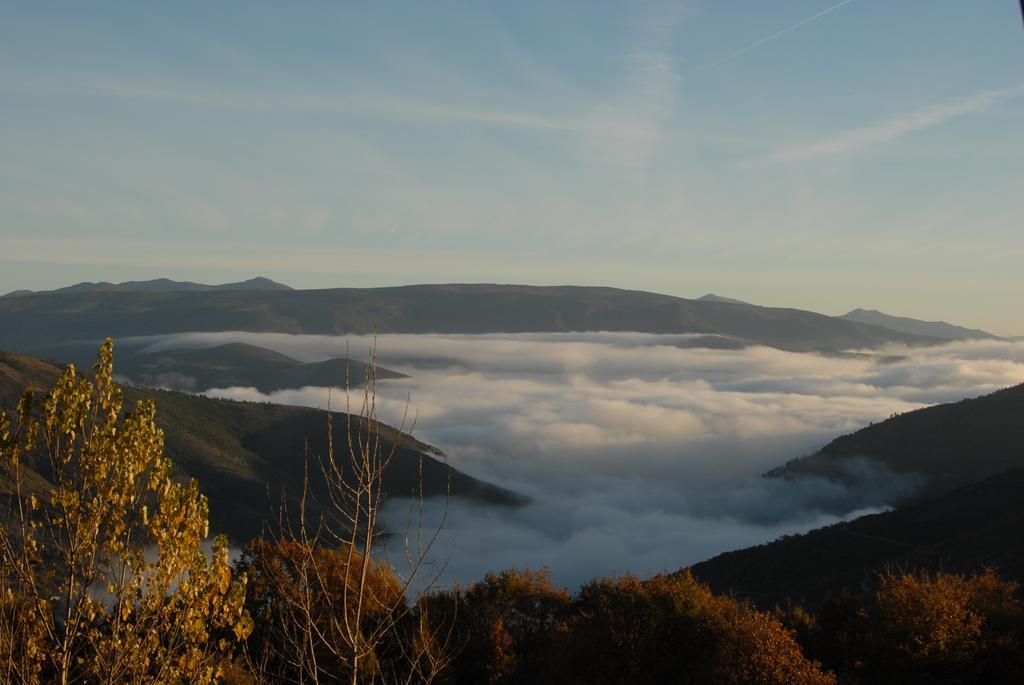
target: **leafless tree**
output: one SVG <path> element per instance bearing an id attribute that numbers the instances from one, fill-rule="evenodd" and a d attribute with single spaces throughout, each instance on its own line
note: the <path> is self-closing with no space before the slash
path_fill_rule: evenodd
<path id="1" fill-rule="evenodd" d="M 346 432 L 340 448 L 336 443 L 333 417 L 329 401 L 327 413 L 327 447 L 325 455 L 311 456 L 306 448 L 306 471 L 297 512 L 289 512 L 283 499 L 277 529 L 269 533 L 270 559 L 264 554 L 260 573 L 276 603 L 276 634 L 269 647 L 278 653 L 249 654 L 250 669 L 268 679 L 282 677 L 267 670 L 269 661 L 284 665 L 289 677 L 302 682 L 386 682 L 432 683 L 455 656 L 451 620 L 434 621 L 422 599 L 438 581 L 447 564 L 432 559 L 449 508 L 446 495 L 438 524 L 427 526 L 422 453 L 419 462 L 418 490 L 411 498 L 404 536 L 385 533 L 383 517 L 386 498 L 384 477 L 415 422 L 408 424 L 408 399 L 396 435 L 385 435 L 385 427 L 378 419 L 376 338 L 366 366 L 364 387 L 354 402 L 350 373 L 346 371 L 345 386 Z M 390 563 L 388 540 L 401 538 L 402 570 Z M 310 504 L 318 498 L 315 515 Z"/>

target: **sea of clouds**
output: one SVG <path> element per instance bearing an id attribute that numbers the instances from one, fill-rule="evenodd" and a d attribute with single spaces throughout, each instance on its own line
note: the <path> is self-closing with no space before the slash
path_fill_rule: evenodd
<path id="1" fill-rule="evenodd" d="M 673 570 L 720 553 L 884 508 L 894 496 L 914 488 L 916 480 L 879 471 L 857 492 L 820 479 L 790 482 L 759 476 L 791 458 L 811 453 L 835 437 L 899 412 L 982 394 L 1024 381 L 1024 343 L 976 341 L 917 348 L 899 346 L 829 355 L 789 352 L 763 347 L 728 350 L 687 348 L 693 336 L 616 333 L 380 336 L 376 340 L 378 364 L 410 376 L 378 383 L 379 418 L 397 424 L 407 408 L 415 420 L 414 435 L 442 449 L 453 467 L 529 496 L 531 504 L 518 508 L 486 507 L 453 500 L 436 553 L 449 562 L 445 578 L 468 581 L 500 568 L 549 566 L 557 581 L 570 585 L 616 571 L 655 572 Z M 131 341 L 152 350 L 246 341 L 309 362 L 335 357 L 368 358 L 373 338 L 241 333 L 195 333 Z M 209 390 L 208 395 L 320 407 L 327 405 L 326 388 L 304 388 L 265 395 L 248 387 Z M 392 519 L 404 521 L 405 503 L 394 502 Z M 430 502 L 427 519 L 439 517 L 440 503 Z M 875 467 L 867 462 L 855 466 L 869 474 Z"/>

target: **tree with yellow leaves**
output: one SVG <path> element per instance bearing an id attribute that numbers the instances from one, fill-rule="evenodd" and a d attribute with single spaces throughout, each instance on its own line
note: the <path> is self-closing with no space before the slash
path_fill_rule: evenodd
<path id="1" fill-rule="evenodd" d="M 92 380 L 82 375 L 71 364 L 41 401 L 28 389 L 14 412 L 0 412 L 0 460 L 10 483 L 9 510 L 0 529 L 0 590 L 0 659 L 8 680 L 19 682 L 214 682 L 236 642 L 249 634 L 252 622 L 243 610 L 246 578 L 232 578 L 225 536 L 215 537 L 209 557 L 202 547 L 208 534 L 208 504 L 194 480 L 184 485 L 171 478 L 171 464 L 163 455 L 163 433 L 156 425 L 154 403 L 145 400 L 122 414 L 122 391 L 113 381 L 113 345 L 109 339 L 100 348 Z"/>

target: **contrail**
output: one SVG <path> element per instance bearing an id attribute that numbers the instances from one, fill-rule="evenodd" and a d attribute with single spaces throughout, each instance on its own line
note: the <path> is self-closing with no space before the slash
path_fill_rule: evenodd
<path id="1" fill-rule="evenodd" d="M 696 68 L 690 73 L 695 74 L 705 71 L 740 56 L 765 44 L 785 34 L 803 26 L 854 1 L 852 0 L 843 0 L 843 1 L 819 12 L 801 21 L 747 46 L 735 52 L 718 59 L 712 62 Z"/>

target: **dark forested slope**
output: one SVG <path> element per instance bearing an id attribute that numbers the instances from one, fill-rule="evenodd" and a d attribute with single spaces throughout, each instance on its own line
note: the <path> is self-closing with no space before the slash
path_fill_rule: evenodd
<path id="1" fill-rule="evenodd" d="M 838 438 L 813 454 L 799 458 L 769 472 L 768 476 L 790 478 L 811 475 L 848 479 L 850 471 L 843 467 L 852 460 L 869 459 L 879 463 L 895 474 L 918 474 L 926 478 L 924 494 L 938 494 L 1007 470 L 1024 466 L 1024 384 L 987 395 L 905 413 Z"/>
<path id="2" fill-rule="evenodd" d="M 747 549 L 726 553 L 692 567 L 695 574 L 715 590 L 739 593 L 764 604 L 787 600 L 814 604 L 827 594 L 841 591 L 860 592 L 871 588 L 879 573 L 887 568 L 968 572 L 994 565 L 1004 577 L 1024 580 L 1024 405 L 1024 384 L 979 397 L 905 413 L 838 438 L 817 452 L 769 472 L 768 476 L 794 479 L 811 476 L 841 480 L 856 489 L 859 475 L 888 479 L 911 473 L 921 477 L 923 486 L 911 500 L 893 503 L 898 508 Z M 864 463 L 880 465 L 878 469 L 864 469 Z"/>
<path id="3" fill-rule="evenodd" d="M 856 594 L 875 588 L 879 573 L 887 570 L 944 570 L 952 572 L 971 572 L 994 566 L 1004 578 L 1024 581 L 1024 469 L 1015 469 L 928 500 L 887 512 L 867 516 L 751 548 L 725 553 L 691 567 L 695 576 L 718 592 L 732 592 L 766 606 L 791 600 L 796 603 L 813 605 L 829 594 L 847 591 Z"/>

